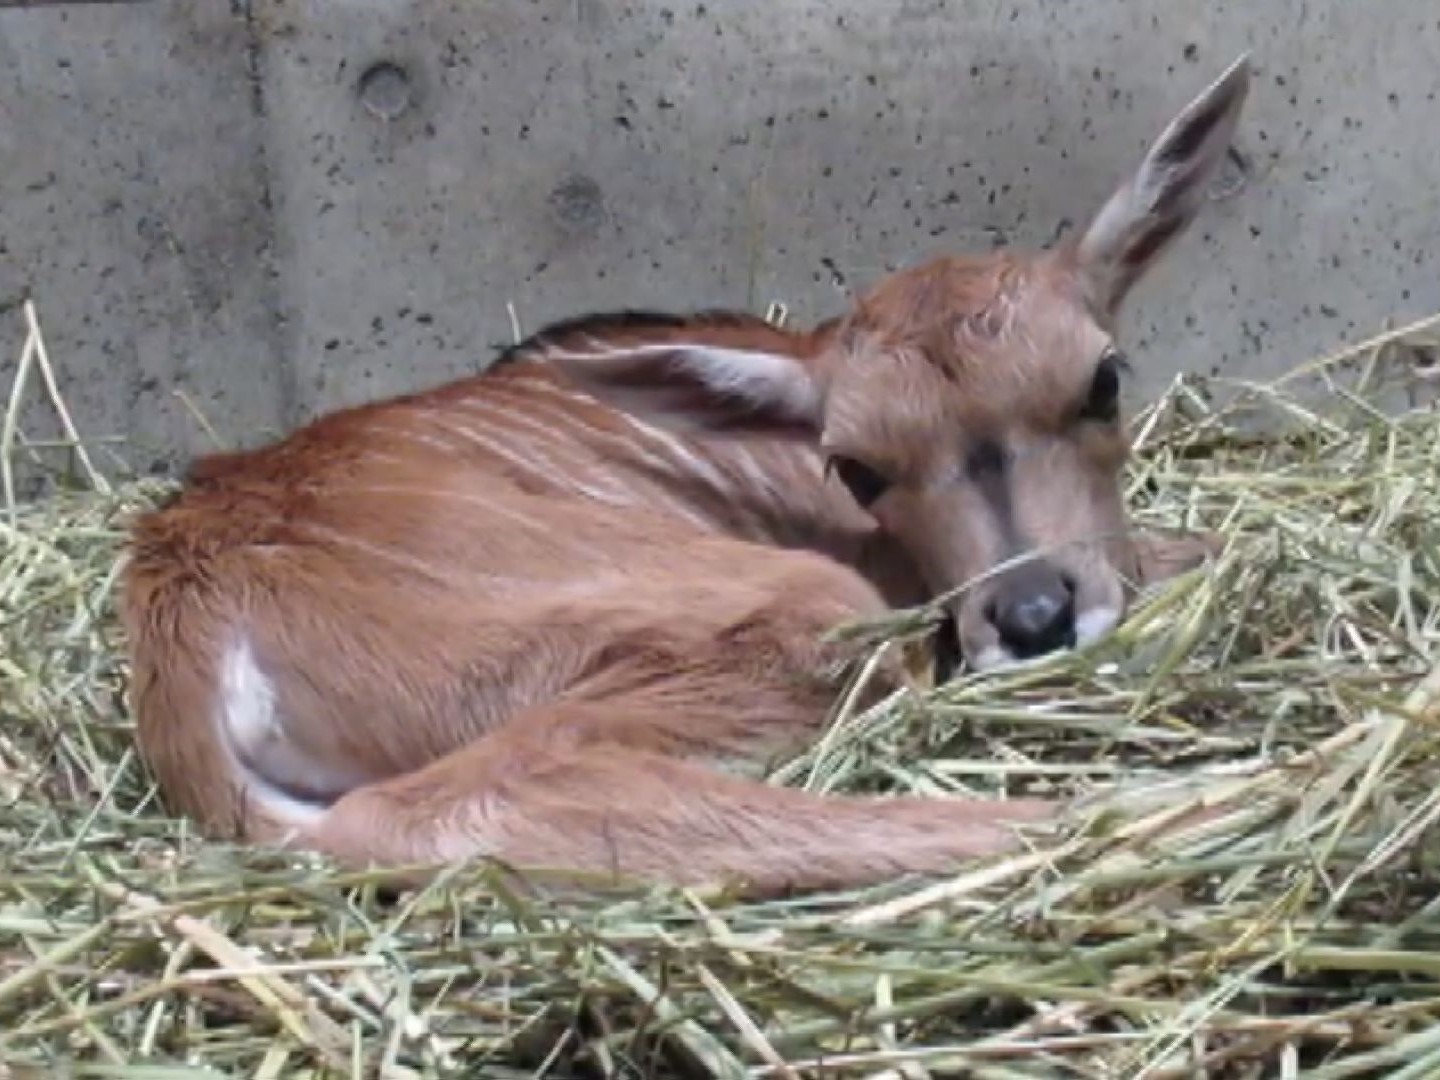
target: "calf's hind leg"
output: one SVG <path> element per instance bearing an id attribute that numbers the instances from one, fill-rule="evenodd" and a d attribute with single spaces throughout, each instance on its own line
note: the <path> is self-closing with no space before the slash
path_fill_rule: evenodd
<path id="1" fill-rule="evenodd" d="M 518 868 L 550 868 L 688 884 L 735 883 L 760 892 L 856 886 L 908 872 L 942 872 L 971 857 L 1008 850 L 1018 842 L 1010 824 L 1044 820 L 1053 808 L 1042 802 L 824 796 L 765 784 L 599 734 L 617 722 L 624 727 L 645 723 L 656 704 L 644 693 L 605 699 L 562 701 L 518 718 L 513 728 L 485 737 L 416 772 L 353 791 L 332 807 L 306 841 L 345 862 L 390 864 L 446 862 L 486 855 Z"/>
<path id="2" fill-rule="evenodd" d="M 819 732 L 837 687 L 815 675 L 834 655 L 819 645 L 820 636 L 846 618 L 880 609 L 880 601 L 857 574 L 809 555 L 748 551 L 732 565 L 746 567 L 718 592 L 706 575 L 708 602 L 674 617 L 675 581 L 627 582 L 608 605 L 597 604 L 589 626 L 612 643 L 607 663 L 558 698 L 521 711 L 499 728 L 413 772 L 357 788 L 335 803 L 303 841 L 350 862 L 429 863 L 488 856 L 519 867 L 573 870 L 681 883 L 734 882 L 762 892 L 861 885 L 907 872 L 943 872 L 968 858 L 1006 850 L 1018 843 L 1012 824 L 1046 819 L 1055 808 L 1044 802 L 824 796 L 771 785 L 731 770 L 737 762 L 756 772 L 765 754 L 788 750 Z"/>

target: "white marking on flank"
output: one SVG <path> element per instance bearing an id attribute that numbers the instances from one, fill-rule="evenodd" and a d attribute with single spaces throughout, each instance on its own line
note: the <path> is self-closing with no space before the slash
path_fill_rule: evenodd
<path id="1" fill-rule="evenodd" d="M 242 636 L 225 652 L 220 665 L 220 724 L 236 757 L 250 793 L 259 799 L 268 813 L 279 815 L 293 826 L 308 826 L 319 820 L 325 811 L 324 806 L 293 797 L 255 771 L 251 763 L 284 740 L 284 733 L 278 721 L 274 685 L 259 668 L 248 639 Z"/>
<path id="2" fill-rule="evenodd" d="M 276 715 L 274 685 L 258 667 L 249 639 L 242 636 L 224 653 L 221 665 L 220 680 L 221 712 L 224 726 L 232 744 L 243 759 L 253 759 L 261 753 L 266 745 L 281 738 L 282 734 Z"/>

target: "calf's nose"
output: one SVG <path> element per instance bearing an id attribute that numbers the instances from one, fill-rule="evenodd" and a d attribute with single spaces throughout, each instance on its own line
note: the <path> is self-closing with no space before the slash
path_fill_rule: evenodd
<path id="1" fill-rule="evenodd" d="M 1073 646 L 1076 640 L 1074 594 L 1072 584 L 1054 568 L 1043 564 L 1027 564 L 1018 568 L 1002 579 L 990 604 L 987 613 L 1005 648 L 1017 659 L 1028 659 Z"/>

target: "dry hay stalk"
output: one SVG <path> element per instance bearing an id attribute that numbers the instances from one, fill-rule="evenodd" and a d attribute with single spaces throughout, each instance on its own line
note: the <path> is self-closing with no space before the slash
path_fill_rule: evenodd
<path id="1" fill-rule="evenodd" d="M 1221 527 L 1231 541 L 1217 562 L 1147 595 L 1116 636 L 1082 654 L 897 696 L 864 713 L 843 702 L 824 737 L 774 778 L 827 791 L 1064 792 L 1084 798 L 1085 812 L 1021 856 L 980 863 L 948 879 L 777 903 L 599 882 L 588 896 L 535 881 L 523 897 L 495 867 L 453 869 L 421 893 L 384 902 L 381 876 L 337 872 L 316 860 L 233 850 L 162 816 L 132 744 L 111 595 L 124 516 L 170 490 L 160 481 L 107 482 L 82 458 L 90 488 L 24 504 L 10 494 L 0 534 L 0 782 L 0 1058 L 15 1074 L 160 1075 L 159 1066 L 262 1077 L 312 1075 L 997 1077 L 1424 1076 L 1440 1072 L 1440 897 L 1434 824 L 1440 809 L 1440 425 L 1433 407 L 1386 414 L 1373 405 L 1375 375 L 1440 324 L 1436 318 L 1304 368 L 1317 393 L 1299 394 L 1295 374 L 1216 402 L 1198 380 L 1178 379 L 1138 421 L 1131 499 L 1145 525 Z M 20 388 L 7 415 L 5 458 L 16 456 Z M 924 625 L 923 611 L 889 621 L 881 640 Z M 1273 435 L 1256 435 L 1255 416 L 1299 421 Z M 22 378 L 43 355 L 32 343 Z"/>

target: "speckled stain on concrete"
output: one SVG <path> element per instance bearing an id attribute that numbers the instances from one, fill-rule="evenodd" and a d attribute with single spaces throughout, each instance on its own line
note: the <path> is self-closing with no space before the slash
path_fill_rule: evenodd
<path id="1" fill-rule="evenodd" d="M 510 335 L 509 303 L 528 330 L 549 319 L 606 306 L 764 306 L 779 298 L 804 320 L 829 313 L 885 269 L 947 249 L 1045 243 L 1090 212 L 1176 108 L 1242 50 L 1252 51 L 1258 79 L 1238 145 L 1250 175 L 1237 195 L 1214 202 L 1195 231 L 1137 294 L 1127 322 L 1144 395 L 1181 369 L 1262 374 L 1396 320 L 1440 310 L 1440 64 L 1440 13 L 1430 0 L 1395 0 L 1382 18 L 1346 0 L 1178 5 L 1162 0 L 1015 0 L 647 3 L 420 0 L 249 0 L 228 13 L 172 0 L 122 8 L 0 13 L 0 102 L 2 150 L 24 167 L 0 169 L 0 302 L 28 285 L 43 299 L 88 431 L 154 435 L 162 457 L 203 445 L 171 386 L 211 405 L 227 437 L 244 441 L 325 408 L 410 388 L 480 367 Z M 43 131 L 55 147 L 35 155 L 23 149 Z"/>

